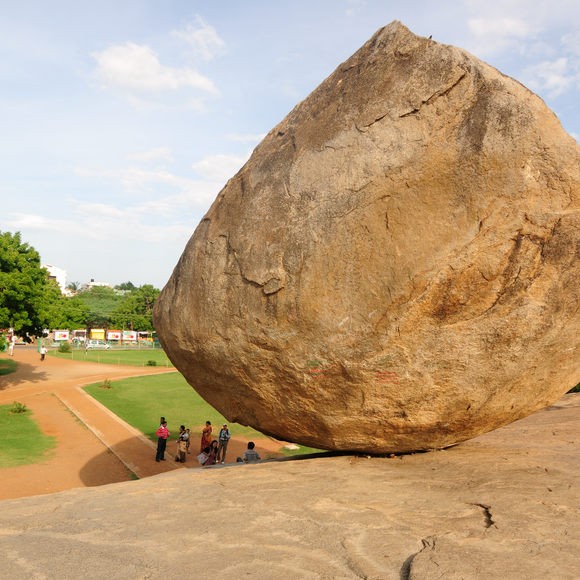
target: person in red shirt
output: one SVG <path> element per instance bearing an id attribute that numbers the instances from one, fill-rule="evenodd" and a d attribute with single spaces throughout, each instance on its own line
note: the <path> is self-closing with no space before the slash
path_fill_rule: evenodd
<path id="1" fill-rule="evenodd" d="M 167 442 L 167 440 L 170 434 L 167 427 L 167 422 L 162 418 L 161 424 L 157 430 L 156 435 L 158 439 L 156 458 L 156 462 L 162 461 L 166 461 L 164 456 Z"/>

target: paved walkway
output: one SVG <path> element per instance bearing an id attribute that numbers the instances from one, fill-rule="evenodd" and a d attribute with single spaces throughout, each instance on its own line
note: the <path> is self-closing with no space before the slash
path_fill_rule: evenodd
<path id="1" fill-rule="evenodd" d="M 200 467 L 195 459 L 196 443 L 195 435 L 192 443 L 192 452 L 185 465 L 174 462 L 175 441 L 169 442 L 165 462 L 154 462 L 156 445 L 141 433 L 84 392 L 81 387 L 108 379 L 112 381 L 135 376 L 158 375 L 177 371 L 161 367 L 135 367 L 68 360 L 49 356 L 42 363 L 34 347 L 15 347 L 14 359 L 18 362 L 17 372 L 0 377 L 0 405 L 19 401 L 31 409 L 35 420 L 44 434 L 56 437 L 56 447 L 39 463 L 1 470 L 0 500 L 55 492 L 77 487 L 95 486 L 151 476 L 178 469 Z M 256 447 L 262 456 L 279 454 L 282 443 L 268 438 L 256 440 Z M 246 447 L 248 439 L 234 436 L 228 447 L 228 463 L 233 463 Z M 1 354 L 0 358 L 8 358 L 7 354 Z"/>
<path id="2" fill-rule="evenodd" d="M 48 356 L 44 362 L 40 361 L 36 348 L 16 347 L 15 360 L 19 363 L 17 372 L 0 377 L 0 404 L 9 404 L 16 401 L 26 404 L 32 411 L 34 417 L 43 433 L 57 437 L 56 449 L 40 464 L 3 469 L 0 498 L 15 497 L 52 492 L 79 486 L 118 482 L 136 476 L 140 478 L 184 467 L 172 461 L 154 462 L 155 445 L 138 431 L 123 421 L 83 391 L 82 386 L 107 379 L 114 380 L 135 376 L 167 373 L 175 370 L 159 367 L 133 367 L 70 361 Z"/>

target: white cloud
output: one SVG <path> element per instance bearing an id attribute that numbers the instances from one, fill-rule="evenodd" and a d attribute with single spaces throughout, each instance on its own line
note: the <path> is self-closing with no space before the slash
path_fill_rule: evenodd
<path id="1" fill-rule="evenodd" d="M 565 50 L 572 55 L 576 57 L 580 58 L 580 31 L 574 31 L 576 32 L 567 34 L 562 37 L 562 44 Z"/>
<path id="2" fill-rule="evenodd" d="M 468 28 L 473 37 L 474 46 L 470 49 L 480 56 L 487 56 L 505 51 L 515 51 L 521 54 L 525 51 L 525 46 L 536 33 L 537 28 L 522 18 L 503 16 L 479 16 L 481 17 L 468 19 Z"/>
<path id="3" fill-rule="evenodd" d="M 346 0 L 347 7 L 345 13 L 348 18 L 357 14 L 366 7 L 366 0 Z"/>
<path id="4" fill-rule="evenodd" d="M 500 18 L 476 18 L 468 20 L 468 26 L 471 32 L 477 37 L 483 37 L 488 39 L 493 38 L 526 38 L 531 34 L 532 30 L 530 24 L 521 19 L 504 17 Z"/>
<path id="5" fill-rule="evenodd" d="M 562 94 L 570 88 L 574 82 L 574 75 L 570 69 L 568 60 L 565 56 L 553 61 L 544 61 L 526 68 L 523 72 L 523 78 L 525 83 L 534 90 L 544 92 L 550 97 L 556 97 Z"/>
<path id="6" fill-rule="evenodd" d="M 129 42 L 91 54 L 97 62 L 96 75 L 106 88 L 117 89 L 131 93 L 154 93 L 166 91 L 176 91 L 183 88 L 196 89 L 215 95 L 219 93 L 214 84 L 209 78 L 202 75 L 192 68 L 175 68 L 161 64 L 158 56 L 150 47 Z"/>
<path id="7" fill-rule="evenodd" d="M 172 31 L 172 35 L 190 46 L 194 57 L 198 57 L 207 62 L 212 60 L 217 56 L 225 53 L 226 49 L 226 44 L 220 37 L 215 29 L 201 18 L 197 15 L 195 25 L 189 24 L 182 30 L 178 30 Z"/>
<path id="8" fill-rule="evenodd" d="M 206 179 L 198 180 L 180 176 L 170 172 L 165 169 L 155 170 L 144 169 L 136 167 L 130 167 L 114 170 L 108 170 L 77 168 L 75 172 L 78 176 L 85 177 L 94 182 L 97 178 L 108 180 L 114 183 L 110 189 L 115 190 L 121 187 L 126 193 L 131 194 L 130 198 L 117 196 L 118 201 L 116 207 L 121 207 L 127 199 L 134 200 L 137 195 L 140 202 L 129 205 L 132 215 L 150 216 L 156 218 L 162 218 L 205 213 L 223 184 L 218 181 Z M 83 203 L 73 200 L 72 202 L 76 212 L 81 207 L 89 208 L 93 215 L 102 214 L 104 210 L 99 205 Z M 125 212 L 127 208 L 123 207 L 120 211 Z M 149 198 L 154 195 L 153 201 Z"/>
<path id="9" fill-rule="evenodd" d="M 225 183 L 229 179 L 240 169 L 247 160 L 249 155 L 243 157 L 231 155 L 219 154 L 218 155 L 208 156 L 192 165 L 197 174 L 206 179 L 215 182 Z"/>
<path id="10" fill-rule="evenodd" d="M 144 151 L 132 153 L 127 155 L 127 160 L 132 161 L 148 163 L 151 162 L 163 162 L 172 163 L 173 159 L 172 154 L 170 149 L 166 147 L 160 147 Z"/>

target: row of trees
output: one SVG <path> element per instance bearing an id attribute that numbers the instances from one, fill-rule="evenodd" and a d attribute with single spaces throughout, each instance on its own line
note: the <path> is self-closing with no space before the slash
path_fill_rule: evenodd
<path id="1" fill-rule="evenodd" d="M 115 288 L 93 287 L 67 297 L 62 294 L 58 285 L 41 266 L 40 257 L 37 251 L 27 243 L 22 242 L 20 233 L 0 232 L 0 328 L 12 327 L 18 336 L 39 335 L 43 329 L 111 328 L 153 331 L 152 307 L 160 291 L 151 285 L 135 286 L 129 281 Z"/>

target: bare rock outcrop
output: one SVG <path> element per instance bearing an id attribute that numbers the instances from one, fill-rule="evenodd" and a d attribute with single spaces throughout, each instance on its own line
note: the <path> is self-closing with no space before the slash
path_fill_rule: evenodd
<path id="1" fill-rule="evenodd" d="M 416 36 L 396 21 L 376 34 L 266 136 L 245 166 L 225 186 L 194 233 L 155 307 L 155 324 L 167 354 L 192 386 L 226 417 L 282 439 L 322 448 L 376 453 L 444 447 L 505 425 L 553 402 L 578 381 L 580 148 L 542 101 L 522 85 L 460 49 Z"/>
<path id="2" fill-rule="evenodd" d="M 389 458 L 346 456 L 201 469 L 186 469 L 130 482 L 0 502 L 0 531 L 1 577 L 12 580 L 51 579 L 154 579 L 171 578 L 330 579 L 430 580 L 435 578 L 481 580 L 578 579 L 578 547 L 580 543 L 580 453 L 580 394 L 564 396 L 557 404 L 532 416 L 448 450 Z"/>

